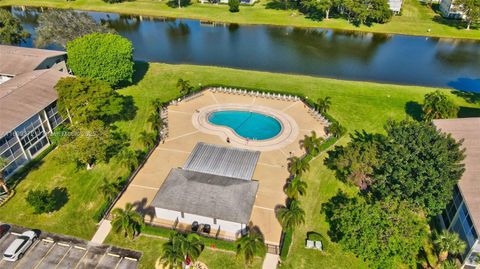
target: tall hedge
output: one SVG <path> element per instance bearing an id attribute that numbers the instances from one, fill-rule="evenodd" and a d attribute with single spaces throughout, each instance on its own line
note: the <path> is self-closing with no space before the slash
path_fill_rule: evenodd
<path id="1" fill-rule="evenodd" d="M 132 82 L 134 67 L 133 56 L 133 46 L 129 40 L 116 34 L 106 33 L 92 33 L 76 39 L 67 43 L 68 66 L 73 72 L 77 76 L 101 80 L 107 82 L 114 87 L 123 82 Z"/>

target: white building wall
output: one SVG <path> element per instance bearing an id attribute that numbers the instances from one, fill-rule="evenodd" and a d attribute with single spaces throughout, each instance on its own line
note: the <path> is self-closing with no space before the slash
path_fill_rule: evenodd
<path id="1" fill-rule="evenodd" d="M 242 229 L 246 228 L 245 224 L 238 223 L 219 219 L 214 220 L 213 218 L 192 214 L 186 213 L 183 214 L 183 218 L 181 212 L 166 209 L 155 207 L 156 218 L 174 221 L 178 220 L 179 222 L 187 225 L 191 225 L 195 220 L 200 224 L 209 224 L 213 230 L 218 230 L 229 233 L 229 234 L 236 235 L 240 233 Z"/>

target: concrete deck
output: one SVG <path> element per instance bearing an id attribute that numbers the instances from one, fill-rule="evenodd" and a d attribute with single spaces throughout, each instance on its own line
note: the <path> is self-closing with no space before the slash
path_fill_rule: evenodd
<path id="1" fill-rule="evenodd" d="M 284 115 L 293 121 L 292 128 L 297 128 L 295 136 L 288 139 L 288 144 L 283 140 L 278 145 L 272 144 L 262 150 L 252 179 L 259 180 L 259 188 L 250 221 L 252 225 L 258 226 L 265 238 L 266 243 L 279 246 L 282 229 L 275 216 L 275 207 L 285 204 L 286 197 L 283 191 L 283 187 L 289 174 L 287 170 L 287 158 L 294 155 L 299 156 L 304 153 L 299 143 L 304 137 L 312 131 L 316 132 L 318 136 L 325 136 L 324 125 L 309 114 L 307 107 L 301 101 L 286 101 L 246 95 L 238 95 L 226 93 L 212 92 L 207 90 L 199 97 L 173 105 L 168 107 L 168 120 L 169 136 L 164 143 L 159 145 L 133 180 L 125 192 L 115 205 L 115 207 L 124 207 L 127 202 L 135 204 L 138 209 L 146 213 L 146 222 L 159 222 L 154 217 L 154 209 L 149 205 L 172 167 L 182 167 L 197 143 L 202 142 L 226 146 L 236 146 L 227 143 L 222 135 L 205 133 L 195 127 L 192 118 L 205 107 L 224 104 L 243 105 L 250 107 L 260 106 L 265 109 Z M 249 149 L 248 143 L 244 143 L 242 147 Z M 243 142 L 237 137 L 235 141 Z M 252 150 L 258 150 L 258 147 L 253 147 Z"/>

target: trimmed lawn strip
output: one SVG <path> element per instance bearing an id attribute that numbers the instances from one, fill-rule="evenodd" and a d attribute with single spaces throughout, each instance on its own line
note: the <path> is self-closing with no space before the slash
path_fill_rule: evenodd
<path id="1" fill-rule="evenodd" d="M 128 134 L 133 149 L 143 149 L 138 137 L 141 131 L 149 129 L 148 117 L 152 110 L 151 101 L 156 98 L 166 101 L 179 95 L 176 89 L 177 79 L 182 78 L 190 81 L 193 86 L 220 84 L 238 88 L 267 89 L 288 94 L 308 96 L 310 100 L 331 96 L 332 107 L 329 113 L 351 132 L 364 129 L 368 132 L 383 132 L 383 126 L 387 119 L 401 120 L 410 115 L 417 118 L 420 112 L 419 107 L 425 94 L 434 90 L 434 88 L 392 85 L 366 82 L 345 81 L 307 76 L 292 75 L 202 66 L 140 63 L 144 75 L 137 74 L 134 85 L 118 90 L 121 94 L 132 97 L 137 111 L 133 120 L 117 122 L 116 126 Z M 36 165 L 15 188 L 16 195 L 0 209 L 0 217 L 1 221 L 40 229 L 55 233 L 66 234 L 90 240 L 96 229 L 95 214 L 104 202 L 103 198 L 99 190 L 103 177 L 113 180 L 127 176 L 129 172 L 113 161 L 108 164 L 98 164 L 90 171 L 62 161 L 59 147 L 51 152 Z M 306 223 L 293 234 L 293 242 L 288 257 L 284 262 L 285 268 L 309 268 L 313 265 L 323 268 L 365 268 L 364 264 L 350 253 L 346 253 L 336 244 L 328 240 L 328 225 L 321 211 L 321 204 L 336 194 L 338 189 L 355 190 L 335 178 L 334 173 L 323 165 L 324 152 L 311 162 L 311 170 L 305 179 L 309 185 L 307 195 L 301 198 L 302 206 L 307 212 Z M 35 215 L 24 199 L 29 189 L 43 188 L 50 189 L 55 187 L 64 187 L 68 189 L 69 201 L 59 211 L 48 214 Z M 304 249 L 306 233 L 310 231 L 314 231 L 323 235 L 326 239 L 324 243 L 325 252 Z M 134 240 L 130 246 L 128 240 L 118 238 L 118 243 L 137 250 L 154 252 L 150 261 L 154 261 L 158 255 L 157 245 L 142 237 L 140 238 L 152 247 L 151 250 Z M 463 99 L 445 90 L 460 107 L 472 116 L 480 116 L 480 104 L 469 103 Z M 228 265 L 234 258 L 220 254 L 204 255 L 204 259 L 216 258 L 209 268 L 231 268 L 221 266 L 220 260 Z M 348 141 L 348 135 L 336 142 L 342 144 Z"/>
<path id="2" fill-rule="evenodd" d="M 140 236 L 132 240 L 127 239 L 114 233 L 110 233 L 106 240 L 106 243 L 120 247 L 138 250 L 142 252 L 142 256 L 140 260 L 139 269 L 150 269 L 154 267 L 158 258 L 159 258 L 162 244 L 167 241 L 163 239 L 144 236 Z M 207 244 L 204 239 L 206 246 L 199 259 L 199 260 L 207 265 L 211 269 L 221 269 L 225 268 L 234 269 L 243 269 L 244 267 L 242 258 L 238 258 L 232 253 L 219 250 L 214 250 L 207 248 Z M 256 257 L 253 266 L 250 268 L 257 269 L 261 269 L 262 258 Z"/>
<path id="3" fill-rule="evenodd" d="M 176 17 L 244 24 L 265 24 L 286 26 L 313 27 L 367 32 L 386 33 L 454 38 L 480 39 L 480 31 L 476 30 L 465 31 L 465 23 L 455 20 L 448 20 L 444 19 L 429 7 L 416 0 L 405 0 L 401 16 L 394 16 L 390 22 L 385 24 L 375 24 L 371 26 L 355 26 L 344 19 L 332 19 L 320 21 L 311 20 L 297 11 L 268 9 L 266 7 L 268 0 L 262 0 L 253 6 L 241 6 L 239 13 L 232 13 L 228 11 L 228 5 L 199 4 L 196 0 L 191 0 L 192 4 L 181 9 L 169 7 L 168 1 L 146 0 L 127 1 L 117 4 L 109 4 L 99 0 L 78 0 L 74 1 L 56 0 L 0 0 L 0 6 L 35 6 L 76 9 L 107 12 L 112 12 L 150 16 Z"/>

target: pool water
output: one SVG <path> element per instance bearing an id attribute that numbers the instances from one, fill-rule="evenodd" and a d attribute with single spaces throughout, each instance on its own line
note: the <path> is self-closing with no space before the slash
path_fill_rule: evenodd
<path id="1" fill-rule="evenodd" d="M 282 128 L 280 122 L 274 118 L 260 113 L 245 111 L 226 110 L 224 111 L 220 111 L 214 112 L 209 115 L 208 120 L 212 124 L 229 127 L 237 134 L 242 137 L 253 140 L 264 140 L 272 138 L 279 134 Z"/>

